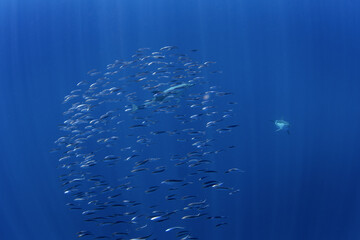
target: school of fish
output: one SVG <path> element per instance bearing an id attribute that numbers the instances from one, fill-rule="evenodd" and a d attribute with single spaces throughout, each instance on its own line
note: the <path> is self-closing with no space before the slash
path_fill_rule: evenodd
<path id="1" fill-rule="evenodd" d="M 225 182 L 224 178 L 236 175 L 244 171 L 236 167 L 224 169 L 222 153 L 233 150 L 234 145 L 226 146 L 220 137 L 232 133 L 239 125 L 232 120 L 235 113 L 233 108 L 237 103 L 231 100 L 232 93 L 220 90 L 212 84 L 220 82 L 221 71 L 217 70 L 215 62 L 201 61 L 197 50 L 182 52 L 176 46 L 166 46 L 154 52 L 147 48 L 140 49 L 127 61 L 117 60 L 113 63 L 107 65 L 105 71 L 90 70 L 87 79 L 78 83 L 77 88 L 64 98 L 64 104 L 68 106 L 64 114 L 66 120 L 58 126 L 64 134 L 56 140 L 55 152 L 59 155 L 60 180 L 64 193 L 68 196 L 70 209 L 80 212 L 89 229 L 78 231 L 77 237 L 83 239 L 102 239 L 125 240 L 154 239 L 199 239 L 196 226 L 208 224 L 208 228 L 218 229 L 230 224 L 227 217 L 217 213 L 221 208 L 211 208 L 213 191 L 219 191 L 233 196 L 237 192 L 236 181 Z"/>

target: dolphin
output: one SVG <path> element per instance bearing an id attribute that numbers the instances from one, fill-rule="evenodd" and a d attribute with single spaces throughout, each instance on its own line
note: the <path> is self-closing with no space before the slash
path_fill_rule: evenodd
<path id="1" fill-rule="evenodd" d="M 290 127 L 290 123 L 284 120 L 276 120 L 274 121 L 273 121 L 276 127 L 277 127 L 276 132 L 279 131 L 285 131 L 289 134 L 290 134 L 289 127 Z"/>
<path id="2" fill-rule="evenodd" d="M 144 104 L 138 106 L 134 104 L 132 106 L 133 111 L 135 111 L 139 109 L 143 109 L 151 106 L 155 104 L 160 103 L 164 101 L 168 98 L 173 97 L 180 93 L 185 89 L 194 85 L 195 84 L 187 83 L 182 83 L 168 88 L 163 91 L 158 91 L 154 92 L 154 94 L 152 100 L 146 100 L 144 103 Z"/>

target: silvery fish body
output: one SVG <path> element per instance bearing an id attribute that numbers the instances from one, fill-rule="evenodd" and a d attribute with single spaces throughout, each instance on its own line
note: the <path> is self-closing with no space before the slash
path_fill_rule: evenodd
<path id="1" fill-rule="evenodd" d="M 290 125 L 289 122 L 288 122 L 284 120 L 275 120 L 274 123 L 277 128 L 276 132 L 277 131 L 285 131 L 289 134 L 290 133 L 289 130 Z"/>

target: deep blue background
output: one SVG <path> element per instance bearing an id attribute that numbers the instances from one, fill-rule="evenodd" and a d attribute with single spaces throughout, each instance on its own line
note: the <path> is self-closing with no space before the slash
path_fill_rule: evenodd
<path id="1" fill-rule="evenodd" d="M 238 146 L 230 163 L 246 170 L 239 183 L 241 190 L 231 205 L 219 203 L 218 208 L 227 208 L 233 212 L 233 220 L 228 228 L 227 239 L 264 240 L 313 240 L 360 240 L 360 93 L 360 2 L 353 0 L 163 0 L 0 0 L 0 239 L 13 240 L 62 240 L 75 239 L 74 234 L 83 225 L 77 213 L 71 212 L 64 205 L 66 201 L 58 180 L 57 161 L 49 152 L 59 134 L 57 126 L 63 120 L 62 113 L 64 108 L 61 104 L 63 97 L 71 91 L 90 69 L 103 67 L 115 59 L 128 58 L 138 47 L 150 47 L 154 49 L 167 45 L 176 45 L 183 49 L 199 49 L 204 58 L 217 61 L 219 67 L 224 71 L 220 85 L 225 89 L 231 89 L 236 95 L 240 128 L 229 142 Z M 291 135 L 275 133 L 270 120 L 282 118 L 292 123 Z"/>

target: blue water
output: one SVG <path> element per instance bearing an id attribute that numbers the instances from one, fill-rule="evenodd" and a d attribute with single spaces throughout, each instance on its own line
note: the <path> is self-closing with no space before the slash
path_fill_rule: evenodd
<path id="1" fill-rule="evenodd" d="M 245 171 L 237 181 L 240 191 L 235 197 L 219 199 L 214 207 L 229 213 L 230 224 L 219 232 L 210 230 L 207 239 L 282 240 L 360 240 L 360 70 L 359 66 L 360 46 L 360 3 L 353 0 L 317 0 L 313 1 L 217 0 L 65 0 L 59 1 L 37 0 L 1 0 L 0 6 L 0 240 L 61 240 L 76 239 L 75 233 L 82 229 L 84 224 L 79 213 L 70 211 L 65 205 L 67 201 L 58 178 L 57 160 L 49 151 L 60 134 L 57 125 L 64 121 L 62 98 L 75 88 L 76 83 L 84 79 L 88 70 L 103 67 L 117 59 L 127 59 L 140 47 L 159 48 L 166 45 L 175 45 L 183 49 L 198 49 L 202 58 L 216 61 L 223 73 L 219 85 L 233 91 L 240 128 L 225 141 L 238 146 L 230 157 L 222 160 Z M 283 118 L 291 123 L 291 135 L 276 131 L 270 120 Z"/>

